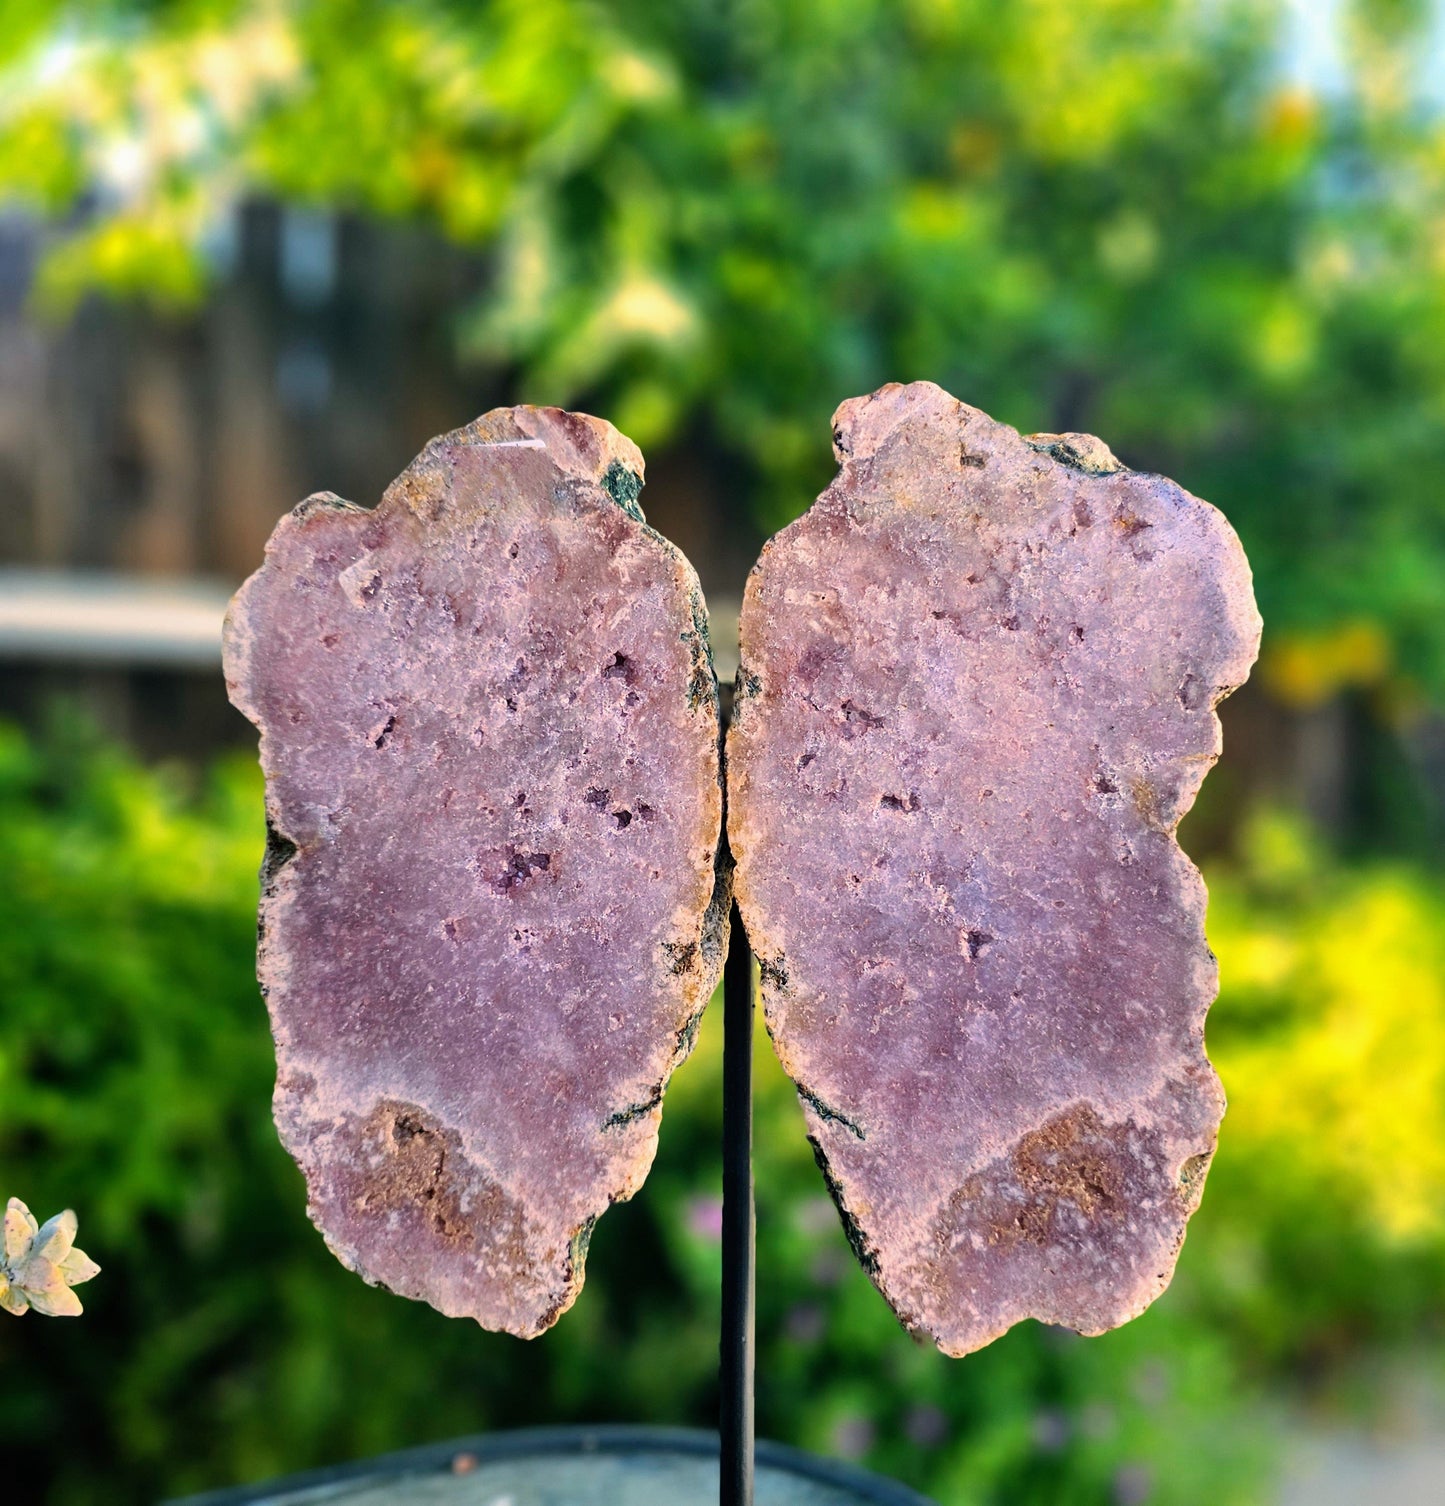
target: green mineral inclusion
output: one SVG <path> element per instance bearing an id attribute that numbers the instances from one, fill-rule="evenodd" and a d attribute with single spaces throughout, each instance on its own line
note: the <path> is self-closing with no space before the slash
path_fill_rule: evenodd
<path id="1" fill-rule="evenodd" d="M 641 477 L 615 459 L 602 476 L 601 484 L 618 506 L 632 518 L 641 523 L 644 519 L 638 501 L 643 485 Z"/>

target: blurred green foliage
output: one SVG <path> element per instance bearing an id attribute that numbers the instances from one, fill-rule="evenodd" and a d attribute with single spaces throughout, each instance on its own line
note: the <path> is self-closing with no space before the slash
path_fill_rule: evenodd
<path id="1" fill-rule="evenodd" d="M 501 370 L 519 397 L 601 411 L 646 447 L 703 443 L 766 526 L 798 513 L 828 476 L 826 425 L 835 402 L 889 380 L 928 377 L 1023 429 L 1093 429 L 1131 464 L 1165 471 L 1224 508 L 1246 541 L 1270 633 L 1261 679 L 1277 704 L 1306 709 L 1352 694 L 1396 728 L 1445 699 L 1445 500 L 1436 465 L 1445 391 L 1445 128 L 1420 92 L 1425 5 L 1343 0 L 1340 75 L 1327 94 L 1288 83 L 1282 6 L 1259 0 L 254 0 L 0 0 L 0 194 L 46 222 L 36 304 L 58 318 L 95 292 L 148 301 L 177 318 L 207 293 L 212 232 L 244 194 L 421 222 L 478 250 L 479 286 L 455 317 L 459 349 Z M 365 1287 L 327 1255 L 266 1115 L 273 1059 L 251 969 L 261 793 L 249 762 L 219 767 L 195 790 L 73 734 L 0 743 L 0 1193 L 77 1210 L 103 1271 L 77 1324 L 0 1324 L 0 1444 L 12 1477 L 52 1481 L 51 1502 L 134 1501 L 479 1429 L 568 1419 L 709 1423 L 715 1387 L 718 1040 L 714 1017 L 669 1093 L 659 1162 L 642 1195 L 601 1222 L 584 1297 L 551 1335 L 528 1347 Z M 909 1342 L 855 1267 L 820 1186 L 791 1091 L 759 1045 L 760 1414 L 767 1434 L 868 1462 L 955 1503 L 1243 1503 L 1268 1471 L 1275 1390 L 1389 1343 L 1445 1346 L 1445 897 L 1425 864 L 1343 863 L 1288 816 L 1259 812 L 1213 866 L 1211 932 L 1225 978 L 1209 1037 L 1234 1105 L 1175 1286 L 1137 1323 L 1091 1342 L 1026 1325 L 962 1364 Z M 1370 840 L 1401 851 L 1419 821 L 1399 794 Z"/>
<path id="2" fill-rule="evenodd" d="M 70 729 L 35 745 L 11 730 L 0 736 L 0 1000 L 0 1165 L 6 1190 L 41 1206 L 75 1205 L 103 1270 L 75 1324 L 0 1324 L 0 1446 L 12 1475 L 51 1482 L 46 1503 L 133 1502 L 473 1431 L 545 1419 L 711 1423 L 717 1331 L 720 1050 L 717 1010 L 668 1094 L 659 1161 L 642 1194 L 599 1224 L 583 1298 L 543 1340 L 524 1345 L 367 1287 L 334 1260 L 304 1218 L 304 1189 L 270 1127 L 271 1043 L 250 968 L 262 810 L 258 775 L 248 759 L 222 764 L 203 782 L 141 768 Z M 1211 1018 L 1211 1047 L 1236 1103 L 1174 1286 L 1141 1320 L 1095 1341 L 1026 1324 L 965 1362 L 948 1361 L 908 1339 L 854 1263 L 809 1152 L 795 1095 L 761 1039 L 758 1053 L 759 1411 L 767 1435 L 868 1462 L 954 1503 L 1114 1503 L 1145 1481 L 1148 1501 L 1194 1506 L 1250 1501 L 1269 1464 L 1267 1388 L 1371 1343 L 1438 1341 L 1445 1241 L 1445 896 L 1405 868 L 1342 868 L 1286 818 L 1266 814 L 1251 824 L 1241 857 L 1209 874 L 1226 989 Z"/>
<path id="3" fill-rule="evenodd" d="M 255 193 L 425 222 L 483 252 L 480 290 L 456 319 L 464 349 L 509 371 L 518 396 L 602 411 L 646 448 L 702 435 L 735 460 L 742 497 L 770 525 L 797 514 L 827 477 L 826 422 L 836 402 L 890 380 L 929 377 L 1024 429 L 1093 429 L 1130 463 L 1167 472 L 1226 509 L 1254 560 L 1265 618 L 1279 636 L 1359 618 L 1378 625 L 1391 664 L 1438 699 L 1445 690 L 1445 509 L 1434 463 L 1445 402 L 1445 129 L 1418 72 L 1429 6 L 1354 0 L 1322 9 L 1317 25 L 1339 28 L 1340 75 L 1327 96 L 1285 82 L 1291 45 L 1278 0 L 432 0 L 4 0 L 0 18 L 0 194 L 39 209 L 54 225 L 36 296 L 61 312 L 91 288 L 183 307 L 205 291 L 207 238 L 238 194 Z"/>

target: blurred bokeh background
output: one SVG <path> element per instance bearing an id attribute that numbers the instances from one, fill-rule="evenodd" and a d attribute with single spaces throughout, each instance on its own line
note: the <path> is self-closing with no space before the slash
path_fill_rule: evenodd
<path id="1" fill-rule="evenodd" d="M 80 1211 L 82 1244 L 104 1265 L 79 1322 L 0 1322 L 0 1442 L 7 1478 L 44 1503 L 141 1502 L 480 1429 L 575 1420 L 710 1424 L 716 1397 L 720 1061 L 716 1018 L 669 1092 L 658 1166 L 640 1197 L 601 1222 L 581 1302 L 545 1340 L 523 1346 L 366 1287 L 326 1253 L 269 1123 L 271 1046 L 251 970 L 262 807 L 250 728 L 226 706 L 218 670 L 219 611 L 281 513 L 316 488 L 369 504 L 427 439 L 502 401 L 556 402 L 608 416 L 648 452 L 648 517 L 689 552 L 723 621 L 761 540 L 827 483 L 832 406 L 889 380 L 927 377 L 1021 429 L 1096 431 L 1130 465 L 1165 472 L 1225 509 L 1249 549 L 1268 630 L 1256 678 L 1225 707 L 1226 754 L 1182 836 L 1208 877 L 1224 987 L 1208 1035 L 1232 1101 L 1216 1163 L 1171 1291 L 1132 1326 L 1088 1342 L 1029 1323 L 962 1363 L 913 1345 L 855 1267 L 813 1167 L 793 1095 L 759 1051 L 759 1421 L 765 1434 L 888 1471 L 949 1503 L 1122 1505 L 1445 1500 L 1445 14 L 1426 0 L 415 0 L 0 2 L 0 1194 Z"/>

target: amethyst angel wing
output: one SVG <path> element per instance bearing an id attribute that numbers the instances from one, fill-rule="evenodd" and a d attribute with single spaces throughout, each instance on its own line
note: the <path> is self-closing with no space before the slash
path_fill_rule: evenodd
<path id="1" fill-rule="evenodd" d="M 1204 934 L 1205 886 L 1173 835 L 1221 747 L 1215 704 L 1247 677 L 1261 631 L 1244 553 L 1222 515 L 1168 480 L 1128 471 L 1090 435 L 1023 436 L 925 382 L 844 403 L 834 419 L 838 477 L 808 513 L 769 542 L 749 581 L 742 611 L 737 709 L 728 742 L 729 829 L 739 906 L 760 961 L 766 1019 L 781 1060 L 797 1084 L 815 1149 L 859 1256 L 903 1322 L 954 1355 L 975 1350 L 1027 1315 L 1095 1334 L 1139 1314 L 1167 1285 L 1215 1143 L 1224 1097 L 1203 1049 L 1203 1020 L 1218 983 Z"/>
<path id="2" fill-rule="evenodd" d="M 639 1187 L 655 1154 L 664 1083 L 686 1052 L 721 966 L 728 906 L 717 860 L 721 815 L 717 701 L 698 580 L 682 554 L 647 526 L 637 505 L 643 462 L 635 447 L 605 422 L 548 408 L 500 409 L 430 444 L 372 512 L 318 495 L 279 523 L 261 568 L 238 593 L 228 620 L 224 656 L 231 699 L 260 729 L 270 835 L 263 880 L 259 969 L 277 1045 L 276 1122 L 306 1176 L 311 1214 L 338 1257 L 369 1280 L 492 1328 L 532 1337 L 553 1323 L 580 1291 L 587 1238 L 598 1215 Z"/>

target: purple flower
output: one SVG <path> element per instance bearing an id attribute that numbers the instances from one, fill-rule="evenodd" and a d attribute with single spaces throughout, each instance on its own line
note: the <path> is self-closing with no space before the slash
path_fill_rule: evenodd
<path id="1" fill-rule="evenodd" d="M 688 1201 L 686 1219 L 688 1230 L 696 1237 L 714 1241 L 720 1240 L 722 1232 L 722 1204 L 720 1199 L 708 1197 L 694 1197 Z"/>
<path id="2" fill-rule="evenodd" d="M 1117 1506 L 1144 1506 L 1151 1496 L 1153 1483 L 1152 1471 L 1141 1463 L 1122 1466 L 1115 1474 L 1113 1484 L 1113 1499 Z"/>
<path id="3" fill-rule="evenodd" d="M 876 1428 L 869 1419 L 856 1415 L 840 1419 L 835 1425 L 832 1434 L 832 1451 L 843 1459 L 860 1459 L 872 1447 L 876 1437 Z"/>
<path id="4" fill-rule="evenodd" d="M 927 1448 L 937 1447 L 945 1440 L 948 1430 L 947 1416 L 939 1407 L 928 1404 L 912 1407 L 905 1416 L 904 1430 L 908 1440 L 917 1446 Z"/>

